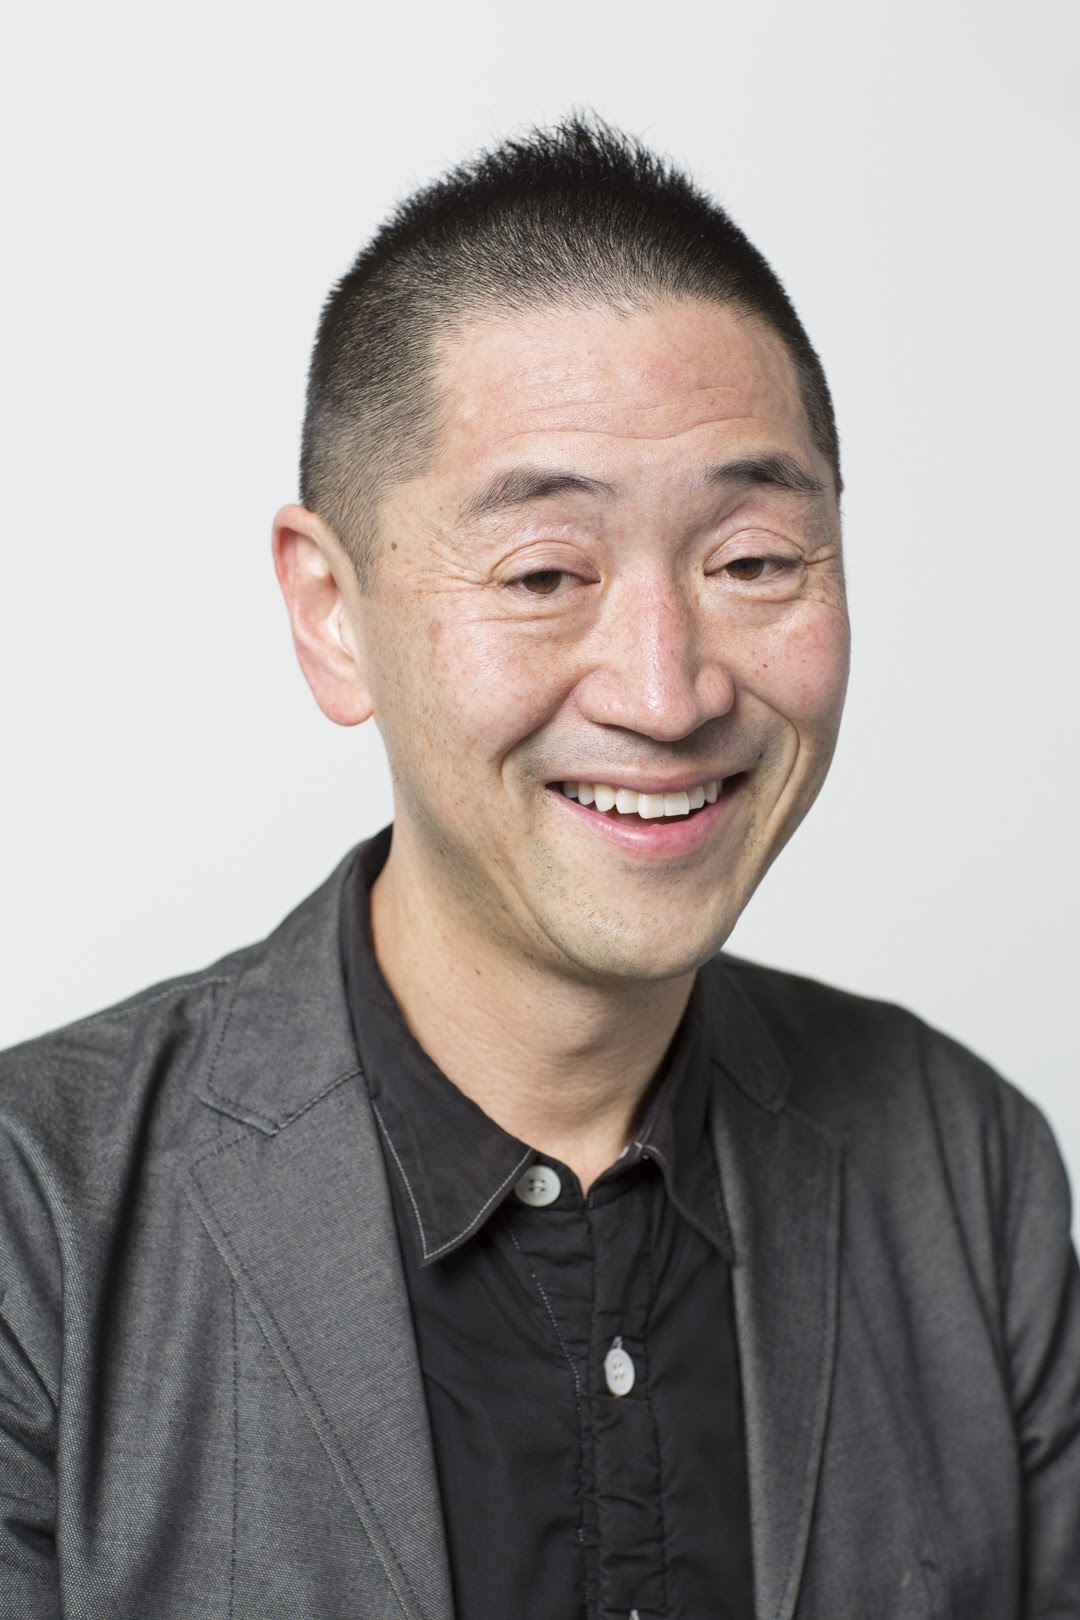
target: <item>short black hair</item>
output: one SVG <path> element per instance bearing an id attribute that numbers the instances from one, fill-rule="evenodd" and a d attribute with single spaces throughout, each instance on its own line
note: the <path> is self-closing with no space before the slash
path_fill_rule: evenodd
<path id="1" fill-rule="evenodd" d="M 463 320 L 487 310 L 524 311 L 540 307 L 610 307 L 630 311 L 659 301 L 698 300 L 728 305 L 760 318 L 781 337 L 792 360 L 812 435 L 841 489 L 838 435 L 824 370 L 778 277 L 737 225 L 679 169 L 595 116 L 576 116 L 505 142 L 452 170 L 401 203 L 331 292 L 322 312 L 310 367 L 301 457 L 301 500 L 327 522 L 351 556 L 362 581 L 374 555 L 378 500 L 394 483 L 421 471 L 433 447 L 438 418 L 433 379 L 439 337 Z"/>

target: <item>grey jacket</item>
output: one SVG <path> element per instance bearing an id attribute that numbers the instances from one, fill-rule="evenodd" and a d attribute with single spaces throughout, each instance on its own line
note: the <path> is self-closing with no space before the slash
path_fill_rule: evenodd
<path id="1" fill-rule="evenodd" d="M 337 910 L 344 865 L 265 942 L 2 1057 L 0 1078 L 0 1620 L 402 1620 L 449 1620 L 453 1611 L 429 1433 L 382 1158 L 358 1067 L 338 958 Z M 734 1291 L 746 1414 L 757 1620 L 1076 1620 L 1080 1615 L 1080 1283 L 1068 1236 L 1068 1193 L 1058 1153 L 1038 1112 L 971 1055 L 901 1011 L 722 957 L 708 967 L 716 1149 L 736 1257 Z"/>

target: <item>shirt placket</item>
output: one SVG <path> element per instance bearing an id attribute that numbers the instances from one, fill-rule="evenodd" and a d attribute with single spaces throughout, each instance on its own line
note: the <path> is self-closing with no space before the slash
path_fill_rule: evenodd
<path id="1" fill-rule="evenodd" d="M 554 1208 L 517 1209 L 511 1218 L 514 1242 L 533 1279 L 547 1316 L 554 1342 L 567 1359 L 579 1406 L 579 1453 L 578 1486 L 584 1610 L 587 1620 L 631 1620 L 664 1620 L 667 1613 L 660 1452 L 651 1402 L 647 1333 L 652 1284 L 649 1201 L 655 1194 L 654 1171 L 632 1172 L 624 1191 L 609 1187 L 585 1204 L 569 1194 Z"/>
<path id="2" fill-rule="evenodd" d="M 617 1197 L 599 1202 L 589 1210 L 595 1256 L 594 1307 L 589 1373 L 595 1456 L 599 1559 L 597 1620 L 627 1620 L 636 1612 L 639 1620 L 665 1620 L 668 1614 L 661 1456 L 653 1406 L 648 1330 L 653 1284 L 649 1205 L 660 1189 L 654 1171 L 635 1173 L 632 1185 Z"/>

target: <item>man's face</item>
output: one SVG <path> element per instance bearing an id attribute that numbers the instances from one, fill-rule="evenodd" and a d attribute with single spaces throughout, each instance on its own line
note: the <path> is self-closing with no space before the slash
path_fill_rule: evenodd
<path id="1" fill-rule="evenodd" d="M 837 502 L 830 471 L 811 436 L 783 343 L 761 323 L 720 306 L 682 302 L 635 314 L 566 310 L 507 315 L 464 326 L 441 351 L 442 428 L 429 470 L 392 490 L 380 511 L 380 552 L 370 589 L 347 606 L 366 653 L 368 685 L 396 784 L 395 854 L 469 926 L 512 955 L 589 982 L 671 978 L 696 968 L 720 947 L 762 875 L 814 800 L 833 752 L 846 681 L 848 644 Z"/>

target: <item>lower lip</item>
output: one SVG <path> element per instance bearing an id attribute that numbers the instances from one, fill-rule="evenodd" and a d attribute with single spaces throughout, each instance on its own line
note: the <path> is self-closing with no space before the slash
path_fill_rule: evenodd
<path id="1" fill-rule="evenodd" d="M 549 787 L 547 791 L 583 826 L 622 849 L 635 855 L 668 859 L 695 853 L 702 847 L 726 816 L 732 800 L 738 796 L 745 777 L 739 776 L 722 789 L 716 801 L 681 820 L 644 820 L 638 817 L 620 819 L 593 810 L 568 797 L 557 787 Z"/>

